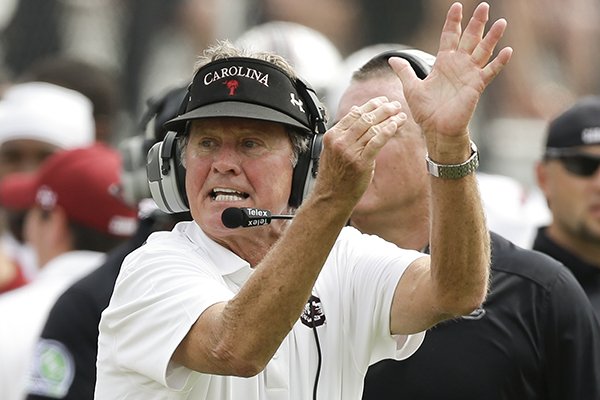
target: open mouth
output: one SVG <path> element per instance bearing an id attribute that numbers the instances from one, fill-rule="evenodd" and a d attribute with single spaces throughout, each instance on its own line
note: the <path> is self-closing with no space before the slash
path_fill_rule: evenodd
<path id="1" fill-rule="evenodd" d="M 241 201 L 249 197 L 249 194 L 235 190 L 231 189 L 223 188 L 214 188 L 211 192 L 211 198 L 215 201 Z"/>

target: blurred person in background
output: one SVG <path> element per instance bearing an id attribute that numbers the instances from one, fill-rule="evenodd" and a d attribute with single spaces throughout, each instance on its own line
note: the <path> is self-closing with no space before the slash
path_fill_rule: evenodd
<path id="1" fill-rule="evenodd" d="M 50 356 L 61 349 L 61 344 L 52 343 L 47 348 L 36 348 L 36 342 L 51 307 L 61 293 L 75 281 L 101 265 L 107 252 L 122 243 L 133 234 L 137 226 L 136 209 L 124 203 L 118 195 L 121 160 L 117 152 L 102 144 L 96 144 L 91 146 L 59 151 L 47 159 L 35 174 L 17 173 L 6 176 L 0 183 L 0 204 L 14 208 L 21 207 L 27 211 L 24 234 L 26 240 L 35 251 L 41 271 L 33 282 L 4 294 L 0 299 L 0 352 L 3 361 L 0 370 L 0 397 L 4 400 L 21 400 L 24 395 L 26 373 L 35 351 L 46 351 L 46 355 Z"/>
<path id="2" fill-rule="evenodd" d="M 160 230 L 170 230 L 176 222 L 192 219 L 189 213 L 167 214 L 159 210 L 152 202 L 146 172 L 146 159 L 149 148 L 155 143 L 164 139 L 167 132 L 162 123 L 176 116 L 187 92 L 187 87 L 170 89 L 161 97 L 149 101 L 147 110 L 142 119 L 141 133 L 123 141 L 119 147 L 123 160 L 121 168 L 121 197 L 131 205 L 139 205 L 139 227 L 132 238 L 108 254 L 105 263 L 69 287 L 58 299 L 50 311 L 37 343 L 27 376 L 26 389 L 28 400 L 52 399 L 93 400 L 96 377 L 96 363 L 98 328 L 101 314 L 108 304 L 122 261 L 127 254 L 144 243 L 150 233 Z"/>
<path id="3" fill-rule="evenodd" d="M 370 367 L 365 380 L 363 400 L 380 400 L 405 398 L 427 400 L 534 399 L 591 400 L 600 398 L 600 326 L 594 315 L 592 307 L 581 287 L 566 268 L 548 256 L 520 248 L 496 233 L 491 232 L 491 283 L 486 301 L 471 314 L 437 324 L 429 330 L 421 347 L 414 355 L 404 361 L 384 360 Z M 431 194 L 425 159 L 427 149 L 421 129 L 408 111 L 408 121 L 384 147 L 377 157 L 375 171 L 370 186 L 354 209 L 351 218 L 351 225 L 366 233 L 377 235 L 402 247 L 418 250 L 428 249 L 430 236 Z M 388 59 L 393 56 L 403 57 L 410 62 L 418 78 L 423 79 L 429 74 L 435 60 L 434 56 L 418 50 L 404 48 L 375 56 L 357 71 L 341 99 L 337 114 L 337 120 L 354 106 L 376 95 L 399 101 L 406 107 L 403 83 L 389 66 Z"/>
<path id="4" fill-rule="evenodd" d="M 476 173 L 482 201 L 488 225 L 490 229 L 522 247 L 531 248 L 537 227 L 549 219 L 549 213 L 543 199 L 537 196 L 537 191 L 530 191 L 523 183 L 512 177 L 496 173 L 491 173 L 482 166 Z M 394 50 L 409 49 L 405 45 L 394 43 L 377 43 L 360 49 L 348 56 L 341 62 L 337 72 L 326 88 L 326 100 L 332 113 L 337 109 L 341 96 L 351 83 L 353 73 L 372 58 L 388 50 Z M 428 53 L 422 51 L 420 55 L 423 65 L 433 65 L 435 58 Z M 475 123 L 471 127 L 472 131 L 478 129 L 480 125 Z M 474 120 L 476 120 L 480 112 L 476 111 Z M 480 136 L 474 131 L 474 137 Z"/>
<path id="5" fill-rule="evenodd" d="M 587 96 L 580 99 L 548 124 L 544 158 L 536 164 L 537 181 L 546 199 L 553 218 L 549 225 L 539 228 L 533 247 L 536 250 L 546 253 L 565 264 L 573 273 L 584 289 L 593 305 L 597 315 L 600 320 L 600 96 Z"/>
<path id="6" fill-rule="evenodd" d="M 328 87 L 337 75 L 342 59 L 339 49 L 325 35 L 309 27 L 296 23 L 284 21 L 271 21 L 251 28 L 238 37 L 234 43 L 237 47 L 248 49 L 252 51 L 270 51 L 282 56 L 294 67 L 300 77 L 311 83 L 321 101 L 326 101 Z"/>
<path id="7" fill-rule="evenodd" d="M 200 28 L 193 33 L 188 31 L 187 21 L 192 17 L 191 8 L 194 2 L 210 2 L 214 0 L 130 0 L 126 1 L 114 0 L 99 1 L 90 0 L 19 0 L 5 26 L 0 37 L 4 55 L 4 62 L 9 78 L 14 81 L 37 64 L 53 58 L 75 59 L 98 67 L 103 70 L 114 71 L 123 96 L 121 104 L 126 119 L 117 123 L 131 129 L 133 117 L 143 111 L 143 102 L 147 97 L 147 83 L 154 81 L 157 92 L 150 95 L 155 96 L 179 80 L 188 80 L 191 75 L 188 62 L 196 53 L 194 47 L 189 44 Z M 155 74 L 155 72 L 169 70 L 170 74 Z M 197 21 L 199 27 L 203 22 L 207 25 L 211 20 Z M 121 138 L 113 138 L 114 145 Z"/>
<path id="8" fill-rule="evenodd" d="M 87 97 L 92 103 L 95 126 L 95 140 L 114 147 L 118 142 L 115 133 L 117 126 L 117 121 L 121 107 L 122 96 L 115 73 L 92 63 L 74 58 L 62 56 L 54 56 L 39 61 L 32 65 L 27 71 L 17 78 L 15 82 L 46 82 L 77 91 Z"/>
<path id="9" fill-rule="evenodd" d="M 48 156 L 59 150 L 89 145 L 95 141 L 95 130 L 91 101 L 79 92 L 44 82 L 29 82 L 11 85 L 0 99 L 0 180 L 9 173 L 18 172 L 34 172 Z M 37 270 L 37 264 L 28 247 L 23 242 L 22 235 L 23 221 L 25 213 L 22 208 L 14 209 L 0 204 L 1 235 L 0 240 L 0 252 L 4 261 L 0 263 L 0 293 L 22 285 L 34 278 Z"/>
<path id="10" fill-rule="evenodd" d="M 363 42 L 361 12 L 358 0 L 330 0 L 326 2 L 315 0 L 296 1 L 292 0 L 257 0 L 257 8 L 259 12 L 258 19 L 259 24 L 272 21 L 287 21 L 297 23 L 318 31 L 327 37 L 343 55 L 347 54 Z M 436 25 L 442 24 L 443 18 Z"/>

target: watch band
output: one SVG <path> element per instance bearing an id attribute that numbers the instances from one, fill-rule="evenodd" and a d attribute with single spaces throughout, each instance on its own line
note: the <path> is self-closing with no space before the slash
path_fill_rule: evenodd
<path id="1" fill-rule="evenodd" d="M 458 179 L 466 176 L 476 171 L 479 165 L 479 154 L 476 146 L 472 141 L 470 142 L 471 148 L 471 155 L 466 161 L 460 164 L 440 164 L 436 163 L 430 159 L 428 153 L 426 156 L 427 171 L 433 176 L 445 179 Z"/>

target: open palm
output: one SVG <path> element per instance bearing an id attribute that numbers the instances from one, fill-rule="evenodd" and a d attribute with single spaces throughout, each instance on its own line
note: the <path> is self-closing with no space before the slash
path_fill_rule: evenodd
<path id="1" fill-rule="evenodd" d="M 496 21 L 484 37 L 484 31 L 489 15 L 489 4 L 481 3 L 475 10 L 463 34 L 461 27 L 462 15 L 462 4 L 454 3 L 449 10 L 441 36 L 439 50 L 433 69 L 426 79 L 422 80 L 417 77 L 406 61 L 396 58 L 390 58 L 390 64 L 403 82 L 405 95 L 415 121 L 423 128 L 424 133 L 435 132 L 439 135 L 454 136 L 464 135 L 483 91 L 509 61 L 513 50 L 507 47 L 501 50 L 496 57 L 489 61 L 496 46 L 503 34 L 507 23 L 503 18 Z"/>

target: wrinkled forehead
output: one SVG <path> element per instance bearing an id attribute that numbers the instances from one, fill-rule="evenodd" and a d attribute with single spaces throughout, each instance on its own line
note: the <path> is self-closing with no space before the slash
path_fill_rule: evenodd
<path id="1" fill-rule="evenodd" d="M 225 134 L 230 133 L 232 134 L 239 131 L 254 132 L 266 135 L 278 134 L 281 132 L 286 132 L 287 126 L 284 124 L 280 123 L 249 118 L 227 117 L 222 117 L 218 118 L 211 118 L 197 119 L 190 122 L 190 132 L 217 131 L 221 130 Z"/>

